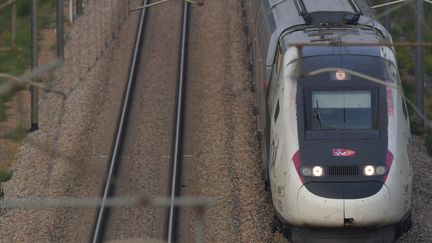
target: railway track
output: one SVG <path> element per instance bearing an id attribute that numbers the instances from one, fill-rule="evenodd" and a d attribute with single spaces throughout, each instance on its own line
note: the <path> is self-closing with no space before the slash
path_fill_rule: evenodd
<path id="1" fill-rule="evenodd" d="M 172 164 L 170 198 L 171 204 L 168 210 L 168 214 L 166 230 L 167 242 L 170 243 L 176 241 L 177 237 L 178 212 L 178 208 L 174 207 L 174 199 L 180 195 L 180 187 L 181 165 L 183 154 L 182 141 L 183 143 L 184 115 L 186 78 L 187 48 L 188 27 L 189 13 L 189 2 L 183 2 L 183 11 L 182 24 L 179 66 L 178 75 L 179 73 L 179 80 L 177 90 L 177 100 L 175 124 L 175 135 L 173 140 Z"/>
<path id="2" fill-rule="evenodd" d="M 219 1 L 206 1 L 204 8 L 191 8 L 190 42 L 193 47 L 189 49 L 188 94 L 186 125 L 184 135 L 186 141 L 181 148 L 185 151 L 181 168 L 183 172 L 181 189 L 182 195 L 192 196 L 199 195 L 217 198 L 218 204 L 206 213 L 205 223 L 206 231 L 205 237 L 208 242 L 289 242 L 280 234 L 272 234 L 270 227 L 272 208 L 264 199 L 265 195 L 261 179 L 257 144 L 254 136 L 255 124 L 249 111 L 253 104 L 253 97 L 246 90 L 249 86 L 250 78 L 247 67 L 244 37 L 239 33 L 242 28 L 240 1 L 223 0 Z M 170 171 L 147 164 L 153 161 L 169 165 L 171 146 L 172 126 L 173 115 L 164 117 L 160 114 L 174 114 L 176 76 L 172 82 L 161 81 L 164 71 L 159 65 L 158 76 L 148 74 L 159 79 L 158 85 L 139 81 L 135 85 L 136 95 L 132 96 L 130 113 L 141 112 L 141 118 L 135 115 L 136 124 L 128 124 L 123 149 L 128 151 L 118 156 L 126 161 L 119 163 L 114 191 L 118 196 L 149 195 L 168 195 L 169 182 L 166 178 Z M 38 210 L 31 210 L 41 215 L 42 221 L 14 201 L 10 202 L 16 210 L 2 209 L 1 230 L 2 240 L 10 242 L 35 241 L 84 241 L 90 237 L 93 224 L 93 209 L 86 208 L 100 202 L 90 200 L 86 197 L 77 201 L 83 202 L 84 209 L 73 209 L 77 204 L 74 197 L 66 209 L 38 211 L 43 206 L 39 200 L 23 199 L 25 203 L 29 203 Z M 431 183 L 430 157 L 424 147 L 424 141 L 418 137 L 413 137 L 412 152 L 416 177 L 413 189 L 414 201 L 414 228 L 398 242 L 430 242 L 432 231 L 429 221 L 431 217 L 429 188 Z M 146 211 L 144 217 L 142 209 L 121 210 L 112 207 L 106 217 L 117 217 L 118 226 L 108 222 L 103 231 L 107 241 L 117 238 L 119 243 L 128 238 L 166 238 L 165 228 L 167 215 L 165 208 L 158 211 Z M 104 171 L 105 165 L 92 162 L 106 154 L 105 149 L 97 149 L 93 157 L 81 156 L 83 161 L 73 166 L 76 171 L 65 178 L 53 175 L 54 186 L 49 188 L 50 194 L 65 190 L 66 195 L 80 196 L 90 187 L 99 182 L 100 178 L 91 178 L 94 182 L 89 182 L 86 177 L 96 177 L 94 169 L 98 167 Z M 37 181 L 45 179 L 44 168 L 46 157 L 40 155 L 39 149 L 30 149 L 22 159 L 28 161 L 28 155 L 35 166 L 20 161 L 8 190 L 13 195 L 33 195 L 43 189 L 38 189 Z M 177 71 L 178 46 L 172 47 L 159 40 L 167 50 L 162 53 L 160 46 L 148 49 L 146 53 L 156 49 L 155 54 L 146 57 L 166 66 L 174 66 L 173 74 Z M 182 208 L 178 242 L 193 242 L 193 235 L 197 231 L 193 224 L 197 211 Z M 152 108 L 141 110 L 133 104 L 149 104 L 143 97 L 165 97 L 169 93 L 173 99 L 166 102 L 161 98 L 157 101 L 174 108 L 168 112 L 158 107 L 159 112 L 152 112 Z M 156 177 L 163 175 L 166 182 L 157 189 L 154 184 L 141 183 L 130 171 L 139 170 L 143 178 L 150 178 L 160 184 Z M 81 144 L 92 143 L 96 148 L 99 140 L 108 136 L 96 136 L 103 128 L 86 137 L 93 137 L 88 143 L 77 142 L 80 146 L 75 150 L 81 152 Z M 159 31 L 169 28 L 177 32 L 180 13 L 177 22 L 168 25 L 157 25 L 158 21 L 148 18 Z M 168 135 L 161 132 L 161 126 L 153 117 L 158 114 L 167 122 L 166 131 L 171 131 Z M 148 148 L 130 153 L 138 147 L 150 147 L 155 150 L 165 144 L 170 144 L 162 152 L 148 153 Z M 53 140 L 61 143 L 74 127 L 62 126 L 62 138 Z M 146 73 L 151 73 L 151 68 L 138 66 L 137 78 Z M 139 131 L 145 127 L 155 130 L 156 137 Z M 142 230 L 143 234 L 126 234 L 124 228 L 130 228 L 135 232 Z M 153 144 L 146 144 L 138 138 L 144 136 L 149 140 L 153 140 Z M 153 86 L 146 88 L 158 94 L 152 96 L 140 86 Z M 162 222 L 143 226 L 142 222 L 155 222 L 158 216 Z M 131 188 L 125 193 L 118 193 L 125 184 Z M 145 159 L 132 159 L 134 152 L 141 157 L 148 155 Z M 99 196 L 99 189 L 91 190 L 91 196 Z M 119 65 L 125 59 L 117 58 L 113 65 Z M 167 15 L 165 10 L 159 11 L 152 8 L 149 14 L 153 11 Z M 126 175 L 130 175 L 132 183 L 125 182 Z M 135 144 L 127 139 L 134 136 L 137 141 Z M 180 37 L 176 38 L 170 42 L 180 43 Z M 58 147 L 69 149 L 70 143 Z M 101 126 L 103 120 L 91 125 Z M 198 97 L 199 101 L 191 101 L 191 97 Z M 142 39 L 149 42 L 148 34 Z M 78 102 L 85 106 L 89 102 Z M 69 165 L 72 161 L 66 160 L 65 164 Z M 125 163 L 136 160 L 132 165 Z M 111 230 L 124 233 L 110 233 Z M 151 228 L 161 228 L 160 232 Z M 55 110 L 56 104 L 49 109 Z M 176 59 L 172 63 L 167 59 Z M 200 20 L 198 25 L 193 20 Z"/>
<path id="3" fill-rule="evenodd" d="M 134 153 L 130 140 L 134 140 L 137 136 L 134 131 L 137 127 L 135 121 L 140 114 L 138 106 L 143 106 L 136 94 L 141 91 L 144 97 L 148 91 L 148 87 L 140 88 L 142 82 L 150 81 L 148 77 L 143 74 L 150 64 L 142 65 L 148 58 L 146 51 L 152 48 L 152 38 L 146 36 L 147 32 L 155 22 L 149 15 L 153 8 L 142 8 L 139 26 L 136 37 L 136 42 L 127 85 L 123 98 L 122 106 L 118 122 L 118 126 L 110 159 L 109 167 L 103 192 L 101 206 L 98 210 L 97 218 L 92 237 L 92 243 L 123 237 L 130 238 L 164 238 L 169 242 L 175 242 L 177 237 L 178 209 L 174 206 L 175 198 L 179 196 L 180 190 L 179 184 L 181 172 L 184 109 L 186 74 L 187 40 L 188 18 L 189 3 L 185 1 L 181 5 L 181 21 L 176 21 L 181 23 L 179 39 L 177 75 L 176 82 L 170 84 L 176 86 L 175 93 L 169 97 L 176 97 L 176 100 L 165 99 L 167 107 L 171 102 L 176 104 L 172 108 L 172 125 L 167 127 L 174 128 L 171 134 L 172 143 L 169 147 L 171 151 L 169 156 L 165 155 L 167 149 L 161 149 L 160 159 L 170 158 L 169 166 L 162 165 L 157 170 L 167 178 L 167 187 L 163 189 L 159 188 L 158 192 L 164 194 L 170 198 L 170 205 L 163 216 L 161 211 L 152 212 L 153 217 L 166 219 L 163 227 L 160 223 L 155 223 L 154 229 L 150 232 L 130 232 L 124 233 L 124 229 L 129 227 L 127 222 L 116 222 L 129 217 L 117 217 L 123 212 L 114 212 L 122 209 L 111 209 L 105 205 L 111 196 L 130 196 L 134 193 L 139 196 L 141 191 L 123 193 L 123 188 L 132 181 L 128 171 L 137 164 L 128 165 Z M 153 167 L 153 165 L 146 165 L 146 160 L 137 155 L 142 168 Z M 134 182 L 132 187 L 147 187 L 144 182 L 141 186 Z M 169 115 L 163 118 L 164 123 L 168 123 Z M 151 4 L 150 0 L 144 0 L 143 5 Z M 143 193 L 152 193 L 151 188 Z M 168 136 L 159 138 L 168 140 Z M 137 216 L 137 211 L 133 211 L 134 216 Z M 161 235 L 160 228 L 165 229 Z M 130 228 L 138 229 L 131 224 Z M 157 89 L 162 89 L 167 87 L 161 86 Z M 141 210 L 140 214 L 148 214 Z M 160 121 L 155 118 L 155 124 Z M 159 55 L 158 51 L 152 54 Z M 158 128 L 159 131 L 167 128 L 163 128 Z M 125 179 L 129 182 L 121 182 Z M 139 219 L 143 222 L 148 220 Z M 133 181 L 140 181 L 140 178 Z M 157 59 L 154 64 L 158 64 Z M 144 133 L 143 136 L 149 135 Z M 151 153 L 155 151 L 147 151 Z"/>

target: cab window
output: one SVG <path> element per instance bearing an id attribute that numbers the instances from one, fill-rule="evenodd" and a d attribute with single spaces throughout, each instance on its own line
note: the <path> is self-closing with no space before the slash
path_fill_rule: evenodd
<path id="1" fill-rule="evenodd" d="M 309 112 L 311 119 L 309 126 L 309 130 L 352 130 L 373 129 L 374 127 L 372 105 L 372 90 L 312 90 L 309 97 L 311 106 L 309 106 Z"/>

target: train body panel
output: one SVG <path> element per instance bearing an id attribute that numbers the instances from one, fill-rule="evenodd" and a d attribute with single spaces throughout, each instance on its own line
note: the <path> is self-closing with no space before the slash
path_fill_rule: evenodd
<path id="1" fill-rule="evenodd" d="M 382 80 L 390 85 L 400 85 L 394 48 L 381 46 L 303 46 L 300 50 L 294 45 L 300 43 L 363 43 L 392 42 L 390 35 L 372 16 L 365 2 L 360 0 L 332 0 L 323 5 L 321 0 L 253 0 L 245 2 L 249 27 L 249 40 L 252 45 L 253 75 L 256 93 L 255 104 L 258 110 L 257 129 L 261 135 L 261 146 L 264 176 L 270 187 L 276 214 L 286 227 L 297 227 L 326 229 L 385 228 L 386 242 L 389 234 L 408 218 L 411 206 L 412 168 L 409 157 L 410 129 L 406 105 L 400 90 L 370 81 L 368 77 Z M 306 74 L 324 68 L 335 68 L 311 76 Z M 320 18 L 330 22 L 320 23 Z M 372 234 L 379 236 L 379 230 Z"/>
<path id="2" fill-rule="evenodd" d="M 331 199 L 323 197 L 318 196 L 310 192 L 306 187 L 302 186 L 299 191 L 297 199 L 298 211 L 297 213 L 300 217 L 301 222 L 300 226 L 326 227 L 337 228 L 344 227 L 344 200 L 336 199 Z M 315 210 L 315 209 L 326 207 L 325 210 Z M 300 225 L 298 224 L 292 224 L 295 225 Z"/>
<path id="3" fill-rule="evenodd" d="M 272 141 L 270 161 L 269 166 L 270 181 L 273 198 L 273 203 L 278 212 L 286 219 L 290 219 L 292 223 L 302 223 L 297 213 L 297 197 L 292 195 L 297 195 L 298 191 L 302 184 L 298 177 L 294 163 L 286 163 L 286 161 L 292 161 L 298 150 L 299 146 L 297 126 L 296 100 L 297 92 L 297 83 L 295 77 L 291 74 L 295 73 L 295 65 L 289 65 L 285 61 L 286 70 L 280 78 L 279 86 L 275 87 L 275 91 L 270 97 L 271 101 L 276 104 L 275 111 L 279 105 L 279 114 L 273 113 L 273 119 L 271 119 L 272 133 L 271 137 Z M 290 57 L 283 60 L 289 60 L 289 58 L 295 58 L 296 53 L 294 49 L 290 52 L 286 52 L 285 56 Z"/>
<path id="4" fill-rule="evenodd" d="M 388 206 L 391 205 L 391 195 L 387 187 L 388 186 L 383 186 L 380 191 L 372 196 L 366 198 L 356 199 L 344 199 L 344 220 L 347 221 L 343 223 L 350 226 L 361 227 L 379 226 L 384 224 L 388 218 L 392 208 Z"/>
<path id="5" fill-rule="evenodd" d="M 413 174 L 413 170 L 409 153 L 410 135 L 409 118 L 405 103 L 400 94 L 401 91 L 387 88 L 388 99 L 392 101 L 392 103 L 388 108 L 389 124 L 388 129 L 389 151 L 392 151 L 393 155 L 393 162 L 386 183 L 390 190 L 392 197 L 396 199 L 391 201 L 390 209 L 391 207 L 393 209 L 387 220 L 386 224 L 396 223 L 400 218 L 401 212 L 407 213 L 411 207 L 411 198 Z"/>

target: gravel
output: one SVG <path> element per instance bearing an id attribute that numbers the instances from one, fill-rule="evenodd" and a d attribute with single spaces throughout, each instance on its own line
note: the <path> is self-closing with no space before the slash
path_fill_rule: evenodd
<path id="1" fill-rule="evenodd" d="M 168 3 L 152 7 L 148 11 L 146 26 L 136 82 L 133 93 L 125 137 L 116 176 L 114 195 L 123 197 L 142 196 L 168 196 L 172 131 L 174 118 L 175 91 L 177 79 L 177 67 L 180 39 L 181 1 L 173 1 Z M 141 208 L 117 208 L 111 210 L 109 220 L 106 228 L 107 232 L 105 239 L 109 240 L 144 239 L 160 239 L 164 238 L 165 208 L 145 207 Z"/>
<path id="2" fill-rule="evenodd" d="M 423 139 L 417 136 L 412 136 L 411 153 L 411 160 L 413 164 L 414 172 L 414 176 L 412 206 L 413 228 L 397 242 L 403 243 L 414 242 L 432 242 L 432 224 L 430 220 L 432 217 L 431 203 L 432 197 L 432 176 L 431 178 L 432 170 L 432 157 L 427 153 Z"/>
<path id="3" fill-rule="evenodd" d="M 191 14 L 191 24 L 190 29 L 186 118 L 182 184 L 182 194 L 190 196 L 207 196 L 217 200 L 217 205 L 205 211 L 205 242 L 278 242 L 284 239 L 279 235 L 270 235 L 272 211 L 270 204 L 266 203 L 260 173 L 258 144 L 255 138 L 255 119 L 252 114 L 253 94 L 249 90 L 251 77 L 247 67 L 245 42 L 240 1 L 206 1 L 204 7 L 193 7 Z M 195 233 L 194 222 L 198 212 L 194 209 L 185 209 L 180 212 L 181 221 L 180 242 L 192 242 Z"/>
<path id="4" fill-rule="evenodd" d="M 111 117 L 116 117 L 124 83 L 127 77 L 128 66 L 118 64 L 129 63 L 137 22 L 137 15 L 127 16 L 128 2 L 113 0 L 108 2 L 98 1 L 86 1 L 85 13 L 74 24 L 66 36 L 65 63 L 53 72 L 51 86 L 56 90 L 66 93 L 66 99 L 51 93 L 41 93 L 39 120 L 40 129 L 28 136 L 13 168 L 14 178 L 4 185 L 5 199 L 43 197 L 70 197 L 99 196 L 105 167 L 116 120 Z M 88 241 L 95 213 L 94 209 L 58 209 L 30 210 L 19 209 L 15 210 L 0 210 L 0 228 L 1 242 L 39 242 L 56 241 L 77 242 Z M 134 0 L 132 4 L 141 2 Z"/>
<path id="5" fill-rule="evenodd" d="M 255 138 L 255 119 L 252 115 L 253 93 L 249 92 L 251 75 L 247 68 L 246 38 L 243 29 L 240 1 L 230 0 L 206 1 L 203 7 L 193 6 L 190 27 L 188 93 L 182 191 L 184 195 L 210 197 L 217 200 L 217 206 L 205 211 L 205 237 L 207 242 L 288 242 L 281 234 L 271 234 L 272 207 L 265 199 L 265 194 L 260 174 L 260 159 L 258 143 Z M 126 77 L 136 28 L 137 14 L 125 19 L 127 8 L 126 1 L 113 0 L 108 3 L 101 1 L 86 1 L 85 14 L 76 22 L 68 35 L 65 64 L 56 71 L 54 87 L 65 92 L 67 96 L 66 101 L 50 93 L 42 94 L 40 130 L 29 136 L 14 167 L 14 178 L 4 186 L 7 199 L 44 196 L 49 197 L 78 197 L 99 195 L 109 152 L 120 101 Z M 0 242 L 81 242 L 89 240 L 95 213 L 94 209 L 60 209 L 30 210 L 0 210 Z M 131 165 L 121 173 L 150 178 L 122 184 L 129 188 L 122 195 L 134 195 L 147 192 L 153 195 L 163 192 L 155 184 L 164 170 L 157 167 L 151 159 L 157 158 L 156 162 L 167 163 L 158 152 L 148 154 L 148 141 L 166 149 L 168 141 L 160 141 L 159 136 L 166 136 L 161 124 L 152 124 L 152 116 L 158 116 L 159 121 L 169 120 L 169 116 L 152 107 L 146 110 L 146 99 L 152 98 L 143 96 L 135 102 L 141 105 L 135 112 L 142 113 L 143 124 L 138 119 L 134 125 L 136 133 L 126 147 L 134 158 Z M 413 210 L 414 228 L 398 242 L 430 242 L 432 235 L 430 202 L 431 198 L 431 157 L 427 155 L 422 139 L 414 136 L 412 142 L 412 152 L 415 174 L 413 196 Z M 135 234 L 141 226 L 161 221 L 162 215 L 154 212 L 147 215 L 139 210 L 131 210 L 122 216 L 111 236 L 112 242 L 140 242 L 144 238 L 159 237 L 156 231 Z M 193 223 L 198 213 L 192 208 L 181 211 L 180 242 L 192 242 L 195 231 Z M 170 75 L 157 73 L 149 76 L 161 81 L 159 86 L 142 83 L 142 90 L 153 90 L 154 97 L 159 97 L 157 90 L 170 89 L 164 77 Z M 161 57 L 159 46 L 152 51 L 153 62 L 172 65 L 167 59 L 175 59 L 170 48 L 161 43 L 167 49 Z M 162 24 L 154 26 L 156 33 L 157 28 L 178 31 L 173 22 L 166 26 Z M 167 101 L 160 97 L 160 108 Z M 136 6 L 141 1 L 131 1 Z"/>

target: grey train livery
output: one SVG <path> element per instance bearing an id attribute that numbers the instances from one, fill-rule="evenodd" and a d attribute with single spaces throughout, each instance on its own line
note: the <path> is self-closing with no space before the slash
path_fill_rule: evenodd
<path id="1" fill-rule="evenodd" d="M 401 85 L 394 49 L 391 45 L 381 45 L 377 43 L 392 43 L 391 37 L 387 31 L 374 17 L 365 1 L 357 0 L 244 0 L 246 14 L 248 35 L 255 93 L 255 111 L 257 118 L 257 129 L 261 143 L 263 176 L 274 207 L 273 228 L 282 232 L 294 242 L 392 242 L 411 228 L 411 197 L 413 173 L 409 154 L 410 134 L 409 119 L 405 102 L 400 89 L 394 88 Z"/>

